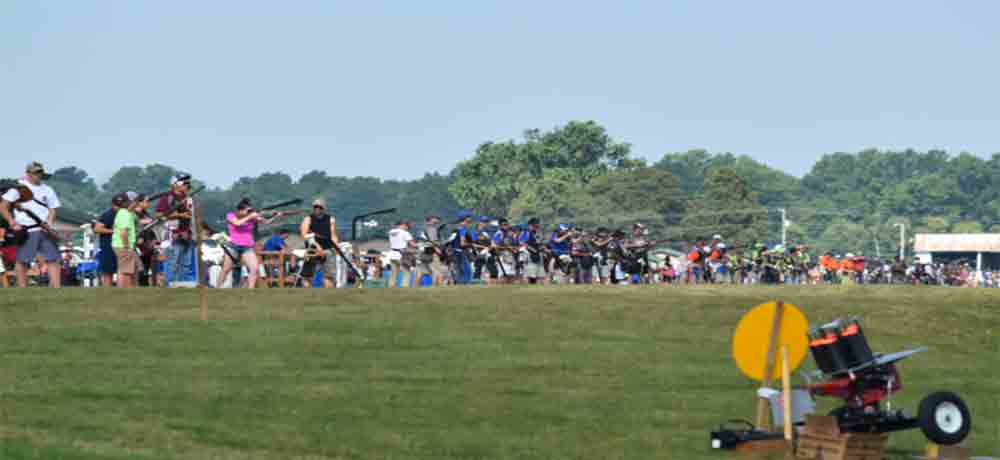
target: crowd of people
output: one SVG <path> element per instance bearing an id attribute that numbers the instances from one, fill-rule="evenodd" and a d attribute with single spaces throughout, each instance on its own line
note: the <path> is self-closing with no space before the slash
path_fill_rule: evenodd
<path id="1" fill-rule="evenodd" d="M 709 240 L 696 242 L 685 252 L 661 250 L 660 242 L 649 239 L 647 227 L 640 223 L 633 224 L 629 230 L 598 228 L 591 232 L 566 224 L 557 224 L 551 232 L 543 232 L 537 218 L 522 225 L 512 225 L 506 220 L 460 213 L 457 226 L 447 237 L 441 237 L 439 216 L 429 217 L 416 238 L 410 232 L 411 222 L 402 222 L 390 233 L 391 265 L 390 286 L 400 286 L 397 272 L 413 271 L 418 279 L 431 276 L 434 284 L 463 284 L 474 282 L 489 284 L 780 284 L 913 284 L 1000 287 L 1000 273 L 987 272 L 977 273 L 966 263 L 928 264 L 917 262 L 908 265 L 901 259 L 887 260 L 829 253 L 814 257 L 805 245 L 783 246 L 757 242 L 741 247 L 730 247 L 718 233 Z"/>
<path id="2" fill-rule="evenodd" d="M 170 179 L 170 190 L 152 198 L 130 190 L 114 195 L 109 208 L 93 222 L 92 230 L 98 239 L 96 258 L 97 283 L 104 286 L 193 286 L 201 282 L 213 287 L 234 286 L 256 287 L 264 279 L 273 280 L 279 273 L 291 276 L 292 286 L 343 287 L 383 278 L 386 287 L 464 284 L 812 284 L 873 283 L 954 285 L 1000 287 L 1000 274 L 973 270 L 966 264 L 907 264 L 901 259 L 891 261 L 828 253 L 815 258 L 805 245 L 768 245 L 761 241 L 733 248 L 719 235 L 693 244 L 684 251 L 665 250 L 662 241 L 651 240 L 647 226 L 636 222 L 626 229 L 597 228 L 592 231 L 561 223 L 546 231 L 537 218 L 515 225 L 505 219 L 460 212 L 456 220 L 446 224 L 440 216 L 428 216 L 418 232 L 411 221 L 399 220 L 387 234 L 389 251 L 358 254 L 351 243 L 339 240 L 336 221 L 323 199 L 315 200 L 297 228 L 305 247 L 292 248 L 286 243 L 292 231 L 280 230 L 262 244 L 258 241 L 259 225 L 272 223 L 290 213 L 260 211 L 249 199 L 242 199 L 225 218 L 227 232 L 217 232 L 200 221 L 205 255 L 198 264 L 190 175 L 178 174 Z M 60 204 L 57 193 L 43 182 L 48 176 L 42 164 L 32 162 L 19 182 L 8 185 L 0 203 L 0 280 L 8 286 L 7 270 L 14 270 L 17 286 L 26 287 L 31 269 L 51 287 L 78 282 L 67 267 L 70 257 L 61 248 L 59 235 L 52 230 Z M 280 254 L 281 258 L 261 260 L 260 254 Z"/>

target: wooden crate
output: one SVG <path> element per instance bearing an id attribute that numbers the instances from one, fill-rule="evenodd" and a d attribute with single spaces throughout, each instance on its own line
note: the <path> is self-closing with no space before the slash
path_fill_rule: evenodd
<path id="1" fill-rule="evenodd" d="M 883 455 L 888 435 L 882 434 L 841 433 L 835 419 L 831 417 L 808 416 L 805 428 L 799 436 L 796 451 L 796 458 L 805 460 L 882 460 Z"/>
<path id="2" fill-rule="evenodd" d="M 928 460 L 967 460 L 972 456 L 971 449 L 960 445 L 954 446 L 944 446 L 931 443 L 927 445 L 926 454 Z"/>

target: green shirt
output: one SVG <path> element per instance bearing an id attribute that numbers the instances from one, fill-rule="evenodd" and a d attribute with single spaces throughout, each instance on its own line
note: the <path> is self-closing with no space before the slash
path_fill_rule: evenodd
<path id="1" fill-rule="evenodd" d="M 115 216 L 112 239 L 112 248 L 134 248 L 136 239 L 136 215 L 127 209 L 120 209 Z M 121 233 L 124 229 L 128 229 L 129 237 L 127 244 L 123 244 Z"/>

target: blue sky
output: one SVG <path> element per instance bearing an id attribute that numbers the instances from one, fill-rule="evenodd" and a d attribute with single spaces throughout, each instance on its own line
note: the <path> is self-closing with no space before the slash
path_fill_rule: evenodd
<path id="1" fill-rule="evenodd" d="M 50 169 L 73 164 L 102 179 L 122 166 L 160 162 L 186 169 L 215 185 L 227 185 L 238 177 L 280 170 L 295 176 L 316 168 L 334 175 L 415 178 L 427 171 L 447 171 L 484 141 L 517 138 L 528 128 L 548 129 L 574 119 L 593 119 L 606 126 L 615 138 L 632 143 L 634 154 L 654 161 L 667 152 L 699 148 L 745 154 L 799 176 L 824 153 L 876 147 L 968 151 L 985 156 L 1000 151 L 1000 1 L 701 1 L 537 2 L 521 1 L 328 1 L 233 1 L 13 1 L 0 3 L 0 176 L 16 175 L 31 158 L 43 161 Z"/>

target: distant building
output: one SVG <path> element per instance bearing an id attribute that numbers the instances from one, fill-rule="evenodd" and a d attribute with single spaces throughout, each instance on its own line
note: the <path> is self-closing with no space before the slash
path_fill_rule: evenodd
<path id="1" fill-rule="evenodd" d="M 919 234 L 915 234 L 914 252 L 919 261 L 927 263 L 947 263 L 955 261 L 963 261 L 967 262 L 978 270 L 1000 270 L 1000 234 Z"/>

